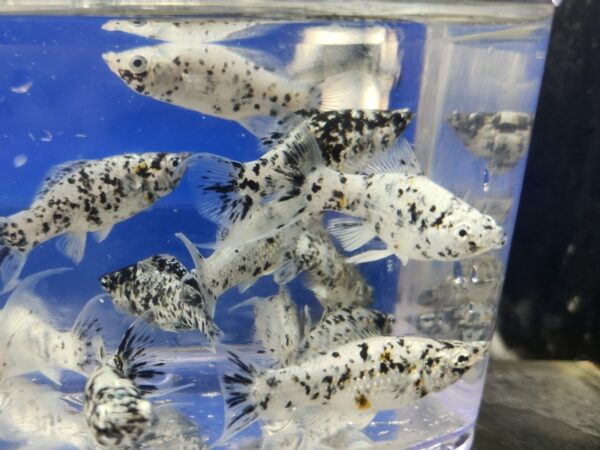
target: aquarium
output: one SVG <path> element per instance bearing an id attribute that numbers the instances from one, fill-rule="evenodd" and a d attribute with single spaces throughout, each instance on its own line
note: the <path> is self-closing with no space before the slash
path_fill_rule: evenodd
<path id="1" fill-rule="evenodd" d="M 532 129 L 554 6 L 550 1 L 481 1 L 313 2 L 10 2 L 0 7 L 0 290 L 0 343 L 0 447 L 38 446 L 63 448 L 375 448 L 463 449 L 471 446 Z"/>

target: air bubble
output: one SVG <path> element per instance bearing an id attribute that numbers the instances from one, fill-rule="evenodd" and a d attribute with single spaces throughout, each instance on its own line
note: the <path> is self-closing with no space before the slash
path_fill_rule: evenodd
<path id="1" fill-rule="evenodd" d="M 563 0 L 551 0 L 554 6 L 557 7 L 561 5 L 562 1 Z"/>
<path id="2" fill-rule="evenodd" d="M 483 175 L 483 190 L 484 192 L 488 192 L 489 190 L 490 178 L 490 174 L 488 169 L 487 166 L 484 170 Z"/>
<path id="3" fill-rule="evenodd" d="M 29 80 L 24 83 L 20 85 L 13 87 L 9 89 L 14 93 L 19 94 L 23 94 L 28 93 L 33 84 L 33 81 Z"/>
<path id="4" fill-rule="evenodd" d="M 455 262 L 453 265 L 453 276 L 455 284 L 459 285 L 464 284 L 463 270 L 460 262 Z"/>
<path id="5" fill-rule="evenodd" d="M 477 284 L 480 281 L 478 276 L 477 267 L 475 266 L 473 266 L 471 273 L 471 281 L 473 284 Z"/>
<path id="6" fill-rule="evenodd" d="M 25 154 L 21 154 L 16 156 L 15 156 L 13 160 L 13 164 L 15 168 L 19 168 L 23 166 L 27 163 L 28 159 L 28 158 Z"/>

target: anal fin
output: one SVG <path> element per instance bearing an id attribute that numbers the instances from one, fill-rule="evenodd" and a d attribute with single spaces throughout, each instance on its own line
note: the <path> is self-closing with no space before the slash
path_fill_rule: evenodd
<path id="1" fill-rule="evenodd" d="M 396 254 L 394 252 L 388 249 L 383 250 L 371 250 L 360 253 L 352 256 L 346 259 L 346 262 L 350 264 L 360 264 L 377 261 Z"/>
<path id="2" fill-rule="evenodd" d="M 114 225 L 110 224 L 112 225 L 107 225 L 96 231 L 92 233 L 93 238 L 95 242 L 100 243 L 104 241 L 108 236 L 112 230 Z"/>
<path id="3" fill-rule="evenodd" d="M 367 244 L 368 242 L 377 237 L 371 226 L 365 221 L 360 219 L 348 217 L 331 219 L 327 226 L 328 229 L 333 236 L 338 239 L 345 251 L 353 251 Z"/>
<path id="4" fill-rule="evenodd" d="M 73 232 L 65 234 L 59 237 L 56 243 L 57 249 L 64 255 L 71 259 L 74 263 L 79 264 L 82 260 L 84 255 L 86 243 L 86 231 L 80 232 Z"/>

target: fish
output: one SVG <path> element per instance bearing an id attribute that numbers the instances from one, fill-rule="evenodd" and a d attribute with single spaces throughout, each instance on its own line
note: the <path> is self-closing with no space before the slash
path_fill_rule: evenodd
<path id="1" fill-rule="evenodd" d="M 70 370 L 83 375 L 88 374 L 95 365 L 94 351 L 92 347 L 92 341 L 102 330 L 102 325 L 96 314 L 97 297 L 90 300 L 79 314 L 70 330 L 60 330 L 38 294 L 34 290 L 37 284 L 48 277 L 65 272 L 69 269 L 52 269 L 32 275 L 24 279 L 11 294 L 0 314 L 0 346 L 3 350 L 0 354 L 0 380 L 37 371 L 59 385 L 61 370 Z"/>
<path id="2" fill-rule="evenodd" d="M 205 280 L 195 276 L 197 272 L 190 272 L 173 256 L 161 254 L 149 257 L 126 267 L 106 274 L 100 277 L 100 283 L 105 292 L 111 295 L 114 304 L 120 309 L 135 316 L 140 316 L 150 312 L 153 324 L 165 330 L 172 331 L 184 329 L 197 329 L 207 338 L 211 346 L 223 334 L 214 321 L 216 297 Z M 200 254 L 184 235 L 178 233 L 178 236 L 192 252 L 193 259 L 199 258 Z"/>
<path id="3" fill-rule="evenodd" d="M 263 53 L 238 47 L 234 48 L 218 45 L 205 44 L 192 46 L 179 43 L 165 43 L 153 46 L 141 47 L 119 52 L 107 52 L 102 55 L 109 69 L 131 89 L 140 94 L 164 102 L 222 119 L 235 121 L 253 131 L 247 123 L 256 116 L 279 117 L 301 109 L 334 109 L 343 103 L 343 92 L 338 91 L 335 78 L 316 85 L 309 85 L 293 80 Z"/>
<path id="4" fill-rule="evenodd" d="M 55 167 L 50 171 L 29 208 L 7 217 L 0 218 L 0 284 L 5 291 L 13 288 L 31 250 L 41 244 L 60 235 L 57 245 L 60 251 L 78 264 L 84 256 L 87 232 L 93 233 L 96 241 L 101 242 L 106 239 L 114 225 L 129 218 L 145 209 L 174 190 L 179 183 L 191 158 L 192 153 L 142 153 L 118 155 L 97 160 L 83 160 L 65 163 Z"/>
<path id="5" fill-rule="evenodd" d="M 336 211 L 348 215 L 328 221 L 328 229 L 346 251 L 355 251 L 377 238 L 386 248 L 361 252 L 346 260 L 356 264 L 378 260 L 392 255 L 398 257 L 405 265 L 410 259 L 421 260 L 455 261 L 501 248 L 506 243 L 506 236 L 501 226 L 491 217 L 482 213 L 424 175 L 408 142 L 402 138 L 388 151 L 380 155 L 358 174 L 340 173 L 327 168 L 323 163 L 318 145 L 306 127 L 300 125 L 289 134 L 288 147 L 279 158 L 286 163 L 280 165 L 276 183 L 266 177 L 252 185 L 244 183 L 245 171 L 240 171 L 241 163 L 210 154 L 200 153 L 194 162 L 190 179 L 197 193 L 197 210 L 204 217 L 227 229 L 227 235 L 215 245 L 230 246 L 267 236 L 288 226 L 298 220 L 307 220 L 325 211 Z"/>
<path id="6" fill-rule="evenodd" d="M 67 446 L 82 449 L 88 449 L 93 448 L 93 440 L 88 431 L 83 415 L 67 403 L 63 397 L 65 394 L 50 387 L 21 377 L 14 377 L 0 381 L 0 441 L 7 442 L 19 441 L 19 446 L 12 447 L 9 443 L 9 448 L 63 448 Z"/>
<path id="7" fill-rule="evenodd" d="M 380 154 L 386 152 L 389 148 L 403 133 L 415 116 L 408 108 L 392 110 L 343 109 L 330 111 L 304 110 L 297 111 L 268 125 L 261 126 L 255 121 L 253 127 L 261 137 L 261 142 L 265 148 L 270 150 L 263 158 L 267 159 L 277 151 L 276 146 L 285 145 L 287 132 L 303 121 L 305 125 L 315 138 L 320 149 L 323 162 L 329 168 L 334 171 L 350 173 L 358 173 Z"/>
<path id="8" fill-rule="evenodd" d="M 352 341 L 365 338 L 390 334 L 395 321 L 394 316 L 366 308 L 354 306 L 345 306 L 332 311 L 327 310 L 319 322 L 311 329 L 310 316 L 306 310 L 303 315 L 299 313 L 287 290 L 283 287 L 277 295 L 265 298 L 253 298 L 244 303 L 253 303 L 256 320 L 255 327 L 255 338 L 262 346 L 267 354 L 281 367 L 306 361 L 316 355 L 327 353 L 330 348 L 334 348 Z"/>
<path id="9" fill-rule="evenodd" d="M 261 36 L 277 25 L 277 21 L 259 21 L 239 20 L 226 18 L 220 19 L 186 19 L 180 20 L 151 18 L 153 19 L 123 19 L 111 20 L 102 25 L 102 29 L 106 31 L 117 31 L 155 40 L 190 44 L 213 43 Z"/>
<path id="10" fill-rule="evenodd" d="M 476 155 L 489 160 L 491 170 L 501 173 L 511 169 L 522 159 L 529 147 L 530 138 L 534 120 L 534 115 L 520 112 L 504 111 L 494 113 L 488 112 L 462 113 L 455 110 L 446 120 L 454 130 L 464 145 Z"/>
<path id="11" fill-rule="evenodd" d="M 290 282 L 302 271 L 306 274 L 308 285 L 324 308 L 333 308 L 343 305 L 359 305 L 368 306 L 373 300 L 373 290 L 352 264 L 346 263 L 344 257 L 340 254 L 326 231 L 323 227 L 319 219 L 307 223 L 299 221 L 268 237 L 237 246 L 217 248 L 210 256 L 202 259 L 197 249 L 188 246 L 189 251 L 197 254 L 198 263 L 194 272 L 199 284 L 205 283 L 217 298 L 229 289 L 235 286 L 243 293 L 261 277 L 271 275 L 277 284 L 284 285 Z"/>
<path id="12" fill-rule="evenodd" d="M 227 408 L 225 429 L 220 441 L 225 441 L 258 420 L 283 422 L 287 419 L 297 422 L 303 431 L 310 431 L 311 427 L 336 423 L 340 415 L 371 418 L 375 412 L 393 409 L 416 402 L 428 394 L 441 391 L 451 386 L 487 355 L 488 342 L 468 342 L 445 340 L 436 340 L 413 336 L 380 336 L 351 342 L 329 350 L 326 354 L 320 354 L 300 364 L 279 368 L 263 368 L 241 358 L 235 352 L 229 352 L 229 360 L 235 370 L 223 375 L 222 380 Z"/>
<path id="13" fill-rule="evenodd" d="M 130 448 L 138 443 L 151 423 L 153 416 L 153 407 L 147 396 L 158 391 L 156 377 L 165 375 L 164 360 L 158 347 L 161 341 L 147 323 L 144 317 L 140 317 L 129 326 L 122 339 L 115 354 L 111 357 L 106 354 L 102 340 L 98 339 L 94 341 L 94 347 L 97 365 L 87 379 L 84 390 L 83 414 L 87 424 L 96 442 L 102 446 L 113 448 Z"/>

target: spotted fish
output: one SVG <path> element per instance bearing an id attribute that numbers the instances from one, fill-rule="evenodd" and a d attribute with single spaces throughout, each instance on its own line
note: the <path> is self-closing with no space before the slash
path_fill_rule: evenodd
<path id="1" fill-rule="evenodd" d="M 32 275 L 24 279 L 11 294 L 0 314 L 0 379 L 38 371 L 60 385 L 60 370 L 71 370 L 85 375 L 93 369 L 95 361 L 92 340 L 101 330 L 101 325 L 94 313 L 97 299 L 93 299 L 82 309 L 71 330 L 61 330 L 34 289 L 39 282 L 49 276 L 61 273 L 69 269 L 54 269 Z"/>
<path id="2" fill-rule="evenodd" d="M 151 19 L 135 19 L 131 20 L 125 19 L 110 20 L 102 26 L 102 30 L 123 32 L 146 38 L 163 41 L 193 44 L 220 42 L 260 36 L 278 24 L 274 21 L 258 21 L 238 20 L 225 18 L 221 19 L 190 19 L 180 20 L 153 18 Z"/>
<path id="3" fill-rule="evenodd" d="M 25 378 L 15 377 L 0 381 L 0 439 L 5 447 L 9 443 L 15 442 L 13 447 L 10 443 L 7 448 L 25 448 L 24 443 L 29 448 L 76 448 L 85 449 L 93 447 L 93 440 L 88 431 L 83 415 L 67 404 L 63 398 L 65 394 L 55 390 L 46 385 L 37 384 Z"/>
<path id="4" fill-rule="evenodd" d="M 348 306 L 331 311 L 326 311 L 321 320 L 311 329 L 310 317 L 307 311 L 303 314 L 298 314 L 297 308 L 291 299 L 287 290 L 283 289 L 277 295 L 262 299 L 253 299 L 256 320 L 255 329 L 255 338 L 262 346 L 267 354 L 279 365 L 284 367 L 290 364 L 303 362 L 319 354 L 326 354 L 330 348 L 335 348 L 352 341 L 365 338 L 390 334 L 394 319 L 392 315 L 385 314 L 362 307 Z"/>
<path id="5" fill-rule="evenodd" d="M 166 43 L 158 45 L 137 48 L 117 53 L 111 52 L 102 55 L 110 70 L 114 73 L 134 91 L 157 100 L 216 117 L 236 121 L 246 126 L 249 120 L 257 116 L 272 116 L 277 117 L 289 112 L 304 109 L 330 109 L 340 101 L 341 93 L 336 91 L 335 79 L 319 85 L 312 86 L 292 80 L 263 54 L 246 49 L 206 44 L 193 46 L 176 43 Z"/>
<path id="6" fill-rule="evenodd" d="M 370 419 L 375 412 L 397 408 L 402 405 L 411 404 L 430 393 L 441 391 L 457 382 L 463 374 L 484 358 L 487 352 L 487 342 L 441 341 L 418 337 L 375 337 L 347 343 L 299 364 L 275 369 L 263 369 L 241 359 L 235 354 L 230 352 L 230 360 L 236 367 L 237 371 L 223 376 L 223 383 L 228 411 L 226 428 L 221 441 L 232 436 L 258 419 L 275 421 L 294 420 L 305 430 L 324 421 L 329 417 L 347 413 L 362 415 Z"/>
<path id="7" fill-rule="evenodd" d="M 98 160 L 85 160 L 66 163 L 55 168 L 50 172 L 29 208 L 5 218 L 0 218 L 0 281 L 6 290 L 12 288 L 25 263 L 28 253 L 37 246 L 57 236 L 62 236 L 57 245 L 60 250 L 77 263 L 81 261 L 84 253 L 87 233 L 91 231 L 98 242 L 104 241 L 114 224 L 127 219 L 147 208 L 162 197 L 170 193 L 179 183 L 191 157 L 191 153 L 143 153 L 119 155 Z"/>
<path id="8" fill-rule="evenodd" d="M 193 182 L 197 187 L 200 214 L 228 229 L 228 235 L 218 245 L 236 245 L 266 236 L 299 220 L 303 220 L 327 210 L 342 212 L 352 217 L 334 219 L 329 222 L 329 228 L 347 251 L 357 250 L 377 237 L 385 245 L 385 249 L 365 251 L 350 260 L 356 263 L 371 261 L 395 255 L 405 263 L 410 259 L 452 261 L 479 254 L 502 247 L 506 240 L 503 230 L 492 218 L 475 209 L 424 175 L 409 144 L 401 138 L 395 146 L 377 158 L 359 174 L 340 173 L 328 169 L 323 163 L 318 145 L 305 126 L 299 126 L 290 134 L 289 147 L 280 157 L 285 163 L 280 166 L 276 184 L 267 179 L 258 180 L 252 189 L 240 179 L 240 163 L 208 154 L 199 154 L 194 166 Z"/>
<path id="9" fill-rule="evenodd" d="M 206 336 L 211 346 L 222 333 L 213 320 L 216 300 L 215 296 L 208 286 L 185 268 L 175 257 L 168 255 L 155 255 L 119 270 L 104 275 L 99 279 L 104 290 L 111 295 L 114 303 L 121 309 L 136 316 L 140 316 L 150 312 L 154 324 L 165 330 L 196 329 Z M 199 254 L 185 236 L 178 235 L 193 252 L 193 258 L 199 258 Z"/>
<path id="10" fill-rule="evenodd" d="M 446 119 L 467 148 L 477 155 L 490 160 L 490 169 L 500 172 L 512 169 L 521 159 L 528 149 L 534 118 L 533 114 L 505 111 L 494 113 L 479 112 L 473 113 L 462 113 L 455 111 Z"/>
<path id="11" fill-rule="evenodd" d="M 289 283 L 301 272 L 306 273 L 308 284 L 324 308 L 333 308 L 343 305 L 359 305 L 368 306 L 372 301 L 372 290 L 365 280 L 353 265 L 346 263 L 344 258 L 337 250 L 331 239 L 319 220 L 306 223 L 300 221 L 268 237 L 237 246 L 220 247 L 208 257 L 201 260 L 198 251 L 189 247 L 190 252 L 198 254 L 198 264 L 194 273 L 199 284 L 205 283 L 217 298 L 230 288 L 237 286 L 243 292 L 255 283 L 260 277 L 272 275 L 275 282 L 281 285 Z"/>
<path id="12" fill-rule="evenodd" d="M 157 390 L 157 386 L 153 382 L 153 378 L 164 374 L 162 367 L 164 363 L 157 352 L 153 352 L 151 346 L 158 346 L 159 340 L 141 317 L 128 328 L 114 356 L 106 357 L 102 342 L 95 341 L 98 365 L 88 378 L 85 386 L 83 411 L 87 424 L 95 439 L 100 445 L 112 448 L 129 448 L 136 445 L 150 424 L 153 416 L 152 403 L 147 399 L 147 395 Z"/>

